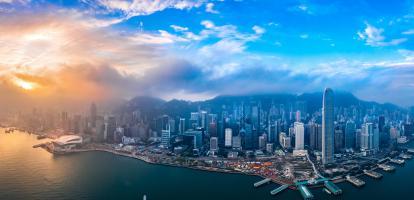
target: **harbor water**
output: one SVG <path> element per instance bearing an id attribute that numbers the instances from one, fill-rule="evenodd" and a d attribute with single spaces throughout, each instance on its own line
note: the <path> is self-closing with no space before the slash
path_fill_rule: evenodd
<path id="1" fill-rule="evenodd" d="M 196 199 L 200 200 L 261 199 L 303 199 L 298 191 L 286 190 L 274 196 L 270 195 L 270 191 L 280 186 L 275 184 L 266 184 L 257 188 L 252 185 L 262 178 L 244 175 L 209 172 L 182 168 L 149 164 L 142 161 L 103 152 L 88 152 L 57 156 L 51 154 L 40 148 L 32 148 L 33 145 L 40 143 L 36 136 L 16 131 L 10 134 L 5 134 L 4 129 L 0 129 L 0 200 L 25 199 L 41 200 L 48 199 L 89 199 L 93 200 L 106 199 L 142 199 L 145 194 L 147 200 L 160 200 L 169 199 L 192 200 Z M 341 196 L 330 196 L 319 188 L 310 190 L 317 199 L 374 199 L 378 200 L 385 199 L 411 199 L 412 194 L 410 181 L 414 180 L 414 160 L 410 160 L 404 165 L 396 167 L 396 172 L 380 172 L 384 175 L 382 179 L 376 180 L 367 176 L 360 177 L 367 183 L 363 188 L 357 188 L 347 182 L 336 184 L 344 191 Z"/>

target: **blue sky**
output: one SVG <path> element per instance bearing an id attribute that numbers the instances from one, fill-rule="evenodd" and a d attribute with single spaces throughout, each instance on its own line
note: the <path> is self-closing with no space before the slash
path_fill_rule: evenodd
<path id="1" fill-rule="evenodd" d="M 281 92 L 296 93 L 322 91 L 324 87 L 331 87 L 335 90 L 349 91 L 364 99 L 382 102 L 391 102 L 405 106 L 414 104 L 414 0 L 383 1 L 379 0 L 355 0 L 351 1 L 327 0 L 226 0 L 213 1 L 203 0 L 128 0 L 73 0 L 69 1 L 25 0 L 0 0 L 0 24 L 25 36 L 39 31 L 49 39 L 48 43 L 41 37 L 42 41 L 10 39 L 10 31 L 3 29 L 0 34 L 0 42 L 6 44 L 1 51 L 7 58 L 0 62 L 0 75 L 14 77 L 18 74 L 30 75 L 36 80 L 62 72 L 68 73 L 66 69 L 81 66 L 82 70 L 89 70 L 83 79 L 92 81 L 90 74 L 95 73 L 97 81 L 89 84 L 110 89 L 111 94 L 128 98 L 136 95 L 147 94 L 166 98 L 203 99 L 222 94 L 241 94 Z M 26 51 L 5 49 L 4 48 L 17 45 Z M 32 53 L 31 49 L 48 48 L 46 52 Z M 55 85 L 60 81 L 49 80 Z"/>

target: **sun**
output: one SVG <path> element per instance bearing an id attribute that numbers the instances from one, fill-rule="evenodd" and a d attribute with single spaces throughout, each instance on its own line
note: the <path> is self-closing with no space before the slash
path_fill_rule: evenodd
<path id="1" fill-rule="evenodd" d="M 20 79 L 15 79 L 15 81 L 14 81 L 17 86 L 25 90 L 33 90 L 35 88 L 36 84 L 36 83 L 31 82 Z"/>

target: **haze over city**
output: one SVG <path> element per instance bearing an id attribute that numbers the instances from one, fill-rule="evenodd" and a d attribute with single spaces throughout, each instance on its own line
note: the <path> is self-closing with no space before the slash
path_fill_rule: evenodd
<path id="1" fill-rule="evenodd" d="M 0 0 L 0 199 L 24 200 L 65 199 L 88 200 L 114 199 L 172 200 L 289 199 L 316 199 L 411 199 L 414 160 L 414 0 L 380 1 L 376 0 L 68 0 Z"/>
<path id="2" fill-rule="evenodd" d="M 10 108 L 25 104 L 43 104 L 47 102 L 60 105 L 84 105 L 92 100 L 99 101 L 126 99 L 144 95 L 170 99 L 203 100 L 219 95 L 257 94 L 264 93 L 289 93 L 296 94 L 321 91 L 328 86 L 340 91 L 348 91 L 365 100 L 381 102 L 389 102 L 402 106 L 410 106 L 414 97 L 413 59 L 414 7 L 412 1 L 395 1 L 391 4 L 383 1 L 208 1 L 200 0 L 121 1 L 91 0 L 65 1 L 2 0 L 0 4 L 0 88 L 2 104 Z"/>

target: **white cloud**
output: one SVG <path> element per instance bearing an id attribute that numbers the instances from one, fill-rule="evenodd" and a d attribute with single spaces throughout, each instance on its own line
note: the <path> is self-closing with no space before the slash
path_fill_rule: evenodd
<path id="1" fill-rule="evenodd" d="M 148 33 L 142 32 L 138 33 L 131 37 L 130 38 L 134 41 L 140 44 L 152 44 L 159 45 L 168 44 L 172 44 L 178 42 L 189 42 L 189 40 L 185 38 L 175 35 L 163 30 L 159 30 L 157 34 Z"/>
<path id="2" fill-rule="evenodd" d="M 414 29 L 412 29 L 402 32 L 402 34 L 407 35 L 413 35 L 414 33 Z"/>
<path id="3" fill-rule="evenodd" d="M 15 3 L 26 4 L 30 2 L 32 0 L 0 0 L 0 3 L 5 3 L 10 4 Z"/>
<path id="4" fill-rule="evenodd" d="M 214 23 L 208 20 L 205 20 L 201 22 L 201 26 L 202 24 L 205 28 L 210 29 L 215 27 Z"/>
<path id="5" fill-rule="evenodd" d="M 267 31 L 263 28 L 259 26 L 256 25 L 251 28 L 255 31 L 255 33 L 260 35 L 266 32 Z"/>
<path id="6" fill-rule="evenodd" d="M 184 27 L 176 25 L 170 25 L 171 28 L 175 30 L 174 31 L 178 32 L 187 31 L 188 31 L 188 28 L 186 27 Z"/>
<path id="7" fill-rule="evenodd" d="M 404 57 L 406 61 L 414 61 L 414 51 L 403 49 L 398 50 L 398 52 Z"/>
<path id="8" fill-rule="evenodd" d="M 120 13 L 122 15 L 119 19 L 126 20 L 135 16 L 149 15 L 154 13 L 160 11 L 170 8 L 182 10 L 188 9 L 197 8 L 201 6 L 205 3 L 205 0 L 151 0 L 134 0 L 130 1 L 120 0 L 80 0 L 84 3 L 88 5 L 95 10 L 95 12 L 100 14 L 105 13 L 109 15 L 116 13 Z"/>
<path id="9" fill-rule="evenodd" d="M 308 39 L 309 37 L 309 35 L 307 34 L 301 34 L 299 37 L 303 39 Z"/>
<path id="10" fill-rule="evenodd" d="M 207 3 L 206 6 L 206 12 L 216 14 L 220 13 L 218 11 L 214 9 L 214 4 L 212 3 Z"/>
<path id="11" fill-rule="evenodd" d="M 377 47 L 382 46 L 394 46 L 402 43 L 406 41 L 407 40 L 406 38 L 402 38 L 394 39 L 387 41 L 384 40 L 386 39 L 383 35 L 384 30 L 380 28 L 377 28 L 367 23 L 366 24 L 366 28 L 362 31 L 358 31 L 357 34 L 360 40 L 364 40 L 366 43 L 366 45 Z"/>

